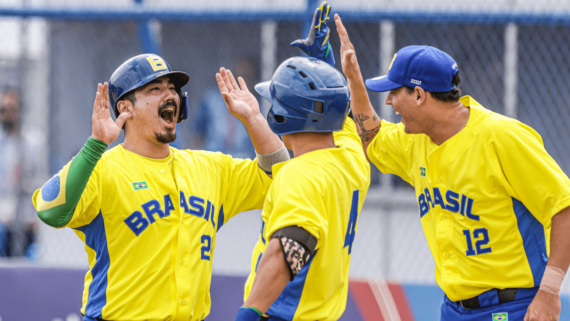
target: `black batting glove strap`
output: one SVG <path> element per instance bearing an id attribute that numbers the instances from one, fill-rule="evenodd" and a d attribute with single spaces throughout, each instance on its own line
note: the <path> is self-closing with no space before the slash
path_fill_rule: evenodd
<path id="1" fill-rule="evenodd" d="M 290 281 L 292 281 L 297 275 L 305 264 L 310 258 L 315 249 L 317 242 L 316 238 L 308 232 L 302 228 L 297 226 L 289 226 L 276 231 L 271 238 L 277 238 L 279 239 L 282 251 L 285 261 L 290 273 Z"/>

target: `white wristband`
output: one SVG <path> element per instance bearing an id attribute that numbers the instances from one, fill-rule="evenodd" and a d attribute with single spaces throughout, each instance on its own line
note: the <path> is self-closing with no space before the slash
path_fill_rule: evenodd
<path id="1" fill-rule="evenodd" d="M 560 295 L 560 290 L 565 274 L 565 272 L 560 268 L 549 266 L 547 264 L 539 289 L 552 294 L 556 295 Z"/>
<path id="2" fill-rule="evenodd" d="M 290 158 L 289 154 L 284 144 L 283 144 L 281 148 L 274 152 L 269 154 L 258 154 L 256 150 L 256 152 L 258 165 L 261 169 L 267 173 L 271 173 L 272 167 L 275 164 L 289 160 Z"/>

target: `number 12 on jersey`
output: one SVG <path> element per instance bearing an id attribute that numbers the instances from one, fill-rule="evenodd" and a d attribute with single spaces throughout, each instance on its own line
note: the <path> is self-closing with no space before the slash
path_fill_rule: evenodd
<path id="1" fill-rule="evenodd" d="M 355 232 L 358 216 L 359 194 L 359 190 L 354 190 L 352 198 L 352 202 L 348 227 L 345 238 L 344 247 L 349 246 L 348 254 L 351 254 L 352 245 L 355 237 Z"/>
<path id="2" fill-rule="evenodd" d="M 478 240 L 475 242 L 476 248 L 476 252 L 473 246 L 470 230 L 463 230 L 463 233 L 466 238 L 467 247 L 466 256 L 478 255 L 492 252 L 491 247 L 483 247 L 484 245 L 488 245 L 489 241 L 490 241 L 487 228 L 478 228 L 473 231 L 473 239 Z M 481 237 L 482 235 L 482 239 L 478 239 Z"/>

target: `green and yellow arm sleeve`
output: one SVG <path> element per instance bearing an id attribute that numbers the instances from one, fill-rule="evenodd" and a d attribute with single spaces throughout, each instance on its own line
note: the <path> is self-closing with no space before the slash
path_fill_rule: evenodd
<path id="1" fill-rule="evenodd" d="M 35 192 L 33 196 L 33 202 L 40 219 L 47 224 L 53 227 L 61 227 L 66 225 L 70 221 L 73 216 L 74 211 L 89 180 L 98 161 L 108 146 L 103 142 L 90 137 L 84 146 L 71 162 L 66 165 L 58 174 L 53 177 L 40 189 Z"/>

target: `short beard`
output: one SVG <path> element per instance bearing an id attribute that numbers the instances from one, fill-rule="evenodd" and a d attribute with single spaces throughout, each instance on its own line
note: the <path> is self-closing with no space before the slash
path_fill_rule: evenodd
<path id="1" fill-rule="evenodd" d="M 155 136 L 158 142 L 163 144 L 167 144 L 175 141 L 177 136 L 176 135 L 176 134 L 172 129 L 168 128 L 164 134 L 162 133 L 155 133 Z"/>

